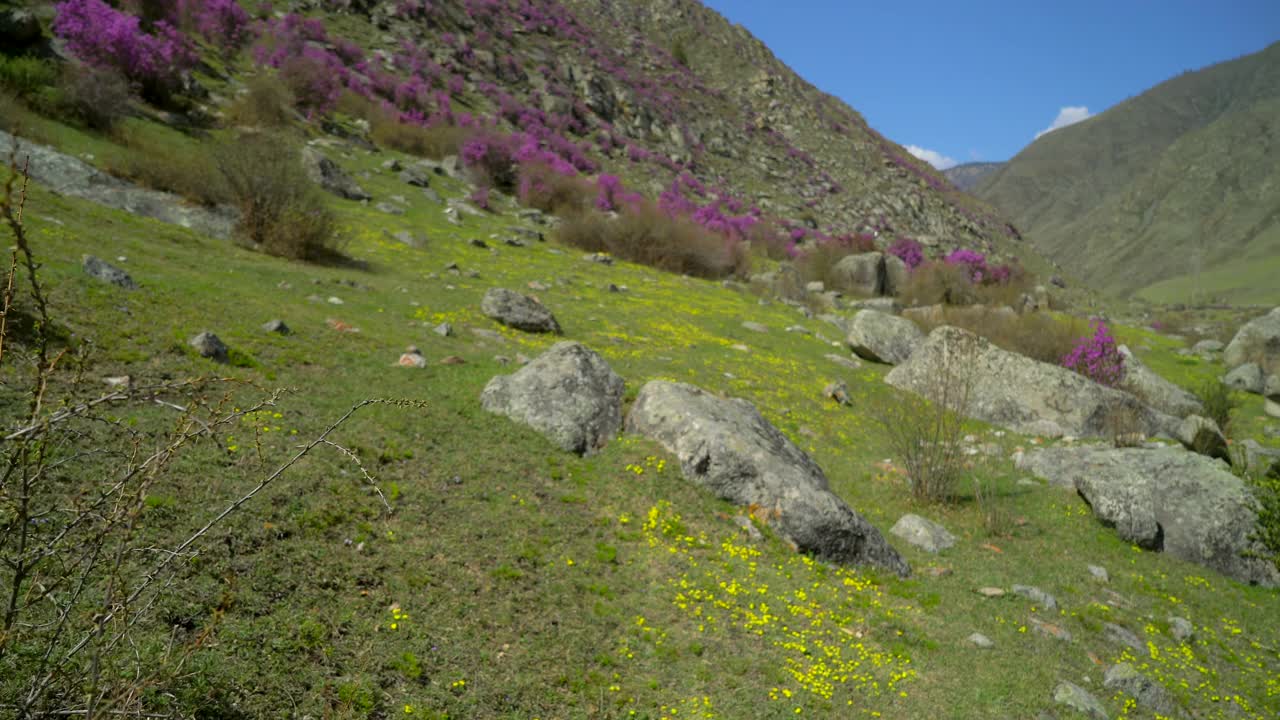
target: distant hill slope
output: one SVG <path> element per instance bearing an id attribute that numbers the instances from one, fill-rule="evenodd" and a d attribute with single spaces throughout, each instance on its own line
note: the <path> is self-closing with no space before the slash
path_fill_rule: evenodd
<path id="1" fill-rule="evenodd" d="M 1264 266 L 1280 269 L 1280 43 L 1264 51 L 1174 78 L 1091 119 L 1045 135 L 1028 147 L 974 191 L 1010 215 L 1036 248 L 1100 290 L 1169 301 L 1217 298 L 1240 302 L 1280 302 L 1280 282 L 1260 283 L 1257 268 Z"/>
<path id="2" fill-rule="evenodd" d="M 944 176 L 957 188 L 967 192 L 971 191 L 1003 167 L 1004 163 L 1000 162 L 972 162 L 958 165 L 942 171 Z"/>

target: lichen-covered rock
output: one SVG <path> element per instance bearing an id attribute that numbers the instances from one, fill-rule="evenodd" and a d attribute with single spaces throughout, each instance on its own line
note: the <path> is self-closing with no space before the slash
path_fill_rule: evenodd
<path id="1" fill-rule="evenodd" d="M 1280 586 L 1280 573 L 1254 537 L 1257 521 L 1250 489 L 1221 462 L 1177 447 L 1156 450 L 1089 446 L 1049 448 L 1028 453 L 1018 466 L 1059 486 L 1073 488 L 1091 506 L 1094 516 L 1128 542 L 1210 568 L 1239 581 L 1271 587 Z"/>
<path id="2" fill-rule="evenodd" d="M 757 507 L 779 534 L 793 542 L 801 550 L 834 562 L 878 565 L 901 575 L 909 574 L 909 565 L 875 528 L 830 490 L 827 479 L 818 465 L 743 399 L 722 399 L 691 385 L 653 380 L 642 388 L 626 421 L 627 429 L 656 441 L 678 457 L 685 478 L 738 505 Z"/>
<path id="3" fill-rule="evenodd" d="M 485 410 L 512 418 L 535 429 L 566 451 L 581 454 L 590 454 L 603 447 L 621 428 L 621 404 L 625 384 L 599 354 L 577 342 L 560 342 L 514 374 L 493 377 L 482 392 L 481 401 Z"/>
<path id="4" fill-rule="evenodd" d="M 912 353 L 924 340 L 925 336 L 913 322 L 902 317 L 871 310 L 861 310 L 849 321 L 847 342 L 855 354 L 870 361 L 895 365 L 906 361 Z"/>
<path id="5" fill-rule="evenodd" d="M 534 299 L 504 288 L 492 288 L 482 297 L 481 310 L 485 315 L 506 326 L 528 332 L 561 334 L 561 327 L 551 312 Z"/>
<path id="6" fill-rule="evenodd" d="M 1267 373 L 1280 372 L 1280 307 L 1276 307 L 1267 314 L 1253 320 L 1241 327 L 1226 348 L 1223 355 L 1223 361 L 1228 368 L 1235 368 L 1246 363 L 1256 363 Z"/>
<path id="7" fill-rule="evenodd" d="M 1171 436 L 1176 429 L 1177 419 L 1147 406 L 1128 393 L 1100 385 L 1072 371 L 1006 351 L 965 330 L 949 326 L 941 326 L 932 331 L 907 360 L 893 369 L 884 379 L 892 386 L 922 395 L 934 401 L 940 400 L 942 390 L 938 380 L 947 372 L 959 376 L 969 384 L 968 402 L 963 414 L 1020 432 L 1051 436 L 1102 437 L 1111 435 L 1115 415 L 1122 414 L 1134 425 L 1134 430 L 1151 436 L 1163 433 Z"/>
<path id="8" fill-rule="evenodd" d="M 1265 386 L 1265 380 L 1263 370 L 1257 363 L 1248 362 L 1235 368 L 1226 374 L 1222 381 L 1230 388 L 1254 394 L 1262 394 Z"/>
<path id="9" fill-rule="evenodd" d="M 87 275 L 101 281 L 126 289 L 135 290 L 138 286 L 128 273 L 92 255 L 85 254 L 82 258 L 82 269 Z"/>
<path id="10" fill-rule="evenodd" d="M 229 359 L 229 349 L 217 335 L 211 332 L 206 331 L 198 334 L 189 341 L 189 345 L 202 357 L 221 363 L 227 363 Z"/>
<path id="11" fill-rule="evenodd" d="M 935 553 L 953 546 L 957 539 L 942 526 L 923 517 L 913 514 L 906 514 L 901 517 L 890 530 L 892 534 L 928 552 Z"/>
<path id="12" fill-rule="evenodd" d="M 1133 394 L 1154 408 L 1170 415 L 1181 418 L 1190 415 L 1203 413 L 1203 403 L 1193 394 L 1160 376 L 1145 365 L 1124 345 L 1119 345 L 1118 350 L 1124 360 L 1125 376 L 1119 387 Z"/>
<path id="13" fill-rule="evenodd" d="M 308 146 L 302 149 L 302 160 L 305 170 L 312 181 L 328 192 L 342 198 L 357 201 L 371 200 L 372 196 L 366 191 L 343 169 L 316 149 Z"/>

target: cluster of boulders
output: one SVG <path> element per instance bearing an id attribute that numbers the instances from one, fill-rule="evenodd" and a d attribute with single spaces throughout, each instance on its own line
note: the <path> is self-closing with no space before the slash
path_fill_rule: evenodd
<path id="1" fill-rule="evenodd" d="M 1266 314 L 1243 325 L 1223 351 L 1222 360 L 1228 371 L 1223 380 L 1229 387 L 1264 397 L 1265 410 L 1270 416 L 1280 418 L 1280 306 Z"/>

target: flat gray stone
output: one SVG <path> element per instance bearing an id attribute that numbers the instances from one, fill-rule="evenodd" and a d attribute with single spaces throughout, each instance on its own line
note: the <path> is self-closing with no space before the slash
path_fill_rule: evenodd
<path id="1" fill-rule="evenodd" d="M 1020 585 L 1014 584 L 1011 589 L 1014 593 L 1030 600 L 1043 608 L 1050 610 L 1054 610 L 1058 608 L 1058 604 L 1056 598 L 1052 595 L 1035 586 Z"/>
<path id="2" fill-rule="evenodd" d="M 953 546 L 957 539 L 942 526 L 918 515 L 912 514 L 906 514 L 901 517 L 890 530 L 892 534 L 925 551 L 935 553 Z"/>
<path id="3" fill-rule="evenodd" d="M 967 637 L 967 641 L 971 644 L 980 649 L 989 649 L 994 648 L 994 642 L 984 635 L 976 632 Z"/>
<path id="4" fill-rule="evenodd" d="M 1139 706 L 1160 716 L 1185 718 L 1189 717 L 1185 709 L 1181 707 L 1165 687 L 1141 674 L 1130 663 L 1119 663 L 1109 668 L 1106 672 L 1103 685 L 1106 689 L 1119 691 L 1133 698 Z"/>
<path id="5" fill-rule="evenodd" d="M 1146 645 L 1140 640 L 1136 634 L 1124 627 L 1113 623 L 1105 623 L 1103 626 L 1103 635 L 1105 639 L 1117 645 L 1126 646 L 1140 653 L 1146 653 Z"/>
<path id="6" fill-rule="evenodd" d="M 115 285 L 128 290 L 136 290 L 138 286 L 128 273 L 92 255 L 82 255 L 82 269 L 88 275 L 100 281 Z"/>
<path id="7" fill-rule="evenodd" d="M 1088 565 L 1087 568 L 1092 577 L 1099 581 L 1104 583 L 1109 582 L 1109 572 L 1103 567 L 1095 565 Z"/>

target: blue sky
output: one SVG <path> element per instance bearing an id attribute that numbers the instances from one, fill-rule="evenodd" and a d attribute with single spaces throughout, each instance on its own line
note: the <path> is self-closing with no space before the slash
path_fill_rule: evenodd
<path id="1" fill-rule="evenodd" d="M 1009 159 L 1044 130 L 1102 111 L 1180 73 L 1255 52 L 1280 39 L 1280 0 L 785 0 L 703 0 L 731 21 L 742 24 L 803 78 L 859 110 L 875 129 L 937 166 L 969 161 Z"/>

